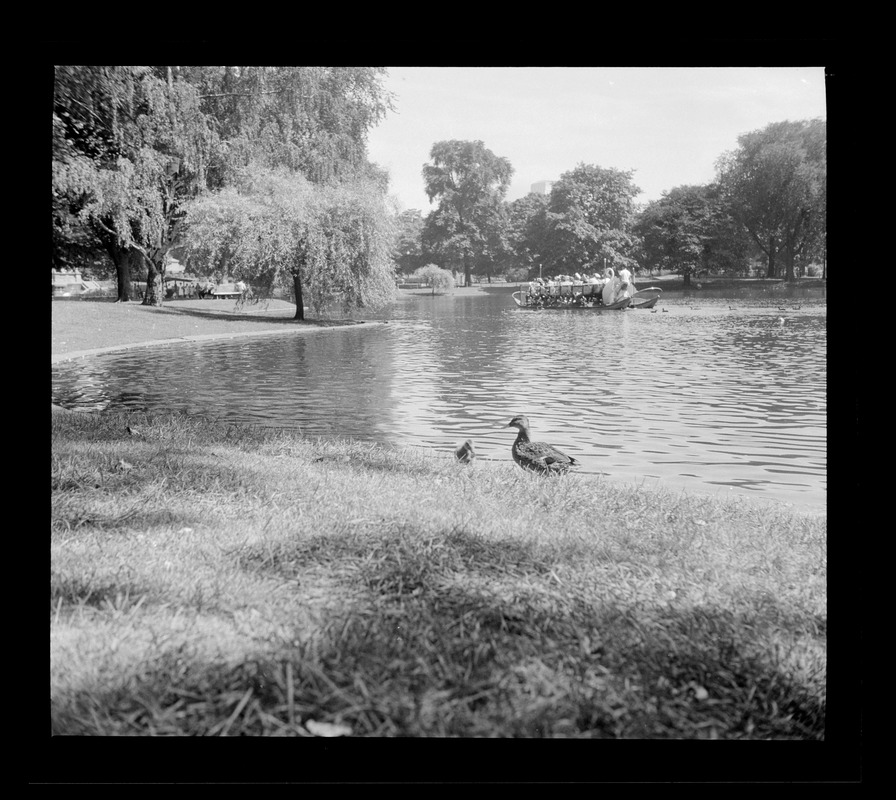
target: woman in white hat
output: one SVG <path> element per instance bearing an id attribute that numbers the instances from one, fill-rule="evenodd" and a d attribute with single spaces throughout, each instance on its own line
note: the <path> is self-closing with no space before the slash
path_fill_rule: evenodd
<path id="1" fill-rule="evenodd" d="M 633 282 L 633 276 L 627 267 L 623 267 L 619 272 L 618 277 L 620 284 L 618 299 L 622 299 L 626 297 L 632 297 L 637 290 Z"/>
<path id="2" fill-rule="evenodd" d="M 616 302 L 619 288 L 619 279 L 617 278 L 613 269 L 608 267 L 604 272 L 605 282 L 602 291 L 602 301 L 605 306 L 609 306 Z"/>

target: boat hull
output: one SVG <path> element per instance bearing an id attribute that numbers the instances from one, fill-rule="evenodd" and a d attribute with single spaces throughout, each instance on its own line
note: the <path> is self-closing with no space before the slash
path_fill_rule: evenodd
<path id="1" fill-rule="evenodd" d="M 628 307 L 631 303 L 631 298 L 626 298 L 610 305 L 595 304 L 591 305 L 581 305 L 574 302 L 552 304 L 526 303 L 520 299 L 525 294 L 521 292 L 515 292 L 511 295 L 514 301 L 519 308 L 529 310 L 566 310 L 599 312 L 601 311 L 622 310 Z"/>
<path id="2" fill-rule="evenodd" d="M 609 305 L 604 305 L 599 303 L 585 304 L 578 302 L 574 299 L 575 295 L 570 296 L 560 295 L 547 295 L 545 302 L 527 302 L 527 292 L 522 289 L 512 294 L 512 299 L 519 308 L 529 310 L 568 310 L 592 312 L 632 309 L 648 309 L 656 305 L 663 290 L 653 287 L 637 291 L 633 297 L 624 299 Z"/>
<path id="3" fill-rule="evenodd" d="M 654 307 L 660 298 L 662 290 L 655 288 L 650 288 L 636 292 L 632 299 L 631 307 L 635 309 L 648 309 Z"/>

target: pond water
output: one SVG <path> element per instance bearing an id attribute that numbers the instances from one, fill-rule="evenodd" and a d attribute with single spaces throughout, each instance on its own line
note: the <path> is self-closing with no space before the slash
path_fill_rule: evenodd
<path id="1" fill-rule="evenodd" d="M 666 293 L 654 310 L 604 312 L 517 310 L 506 286 L 478 294 L 435 296 L 407 294 L 375 318 L 386 324 L 322 330 L 308 335 L 289 334 L 172 345 L 162 358 L 140 349 L 65 362 L 52 366 L 53 401 L 68 407 L 182 411 L 230 422 L 297 429 L 310 436 L 345 437 L 433 449 L 446 455 L 465 438 L 473 438 L 480 461 L 508 463 L 515 430 L 505 427 L 514 414 L 528 414 L 534 439 L 551 442 L 581 462 L 581 471 L 620 480 L 714 494 L 735 492 L 790 503 L 802 510 L 824 511 L 826 502 L 826 302 L 823 289 L 749 293 Z"/>

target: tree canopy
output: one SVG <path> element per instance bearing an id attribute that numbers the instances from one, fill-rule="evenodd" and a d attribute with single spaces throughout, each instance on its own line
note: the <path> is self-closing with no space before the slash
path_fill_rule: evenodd
<path id="1" fill-rule="evenodd" d="M 218 190 L 241 181 L 245 169 L 283 168 L 314 183 L 374 186 L 385 192 L 387 175 L 366 159 L 366 134 L 390 106 L 391 98 L 381 85 L 382 68 L 364 67 L 89 67 L 56 67 L 53 130 L 53 181 L 57 239 L 76 240 L 78 221 L 99 240 L 127 254 L 138 253 L 147 266 L 147 303 L 162 304 L 162 283 L 168 251 L 183 243 L 183 221 L 187 203 L 209 190 Z"/>
<path id="2" fill-rule="evenodd" d="M 734 270 L 746 268 L 747 244 L 743 232 L 730 216 L 716 185 L 678 186 L 665 193 L 659 200 L 649 203 L 638 216 L 633 229 L 640 242 L 640 254 L 644 266 L 678 272 L 683 276 L 685 285 L 701 270 Z"/>
<path id="3" fill-rule="evenodd" d="M 59 205 L 65 205 L 113 247 L 140 254 L 148 270 L 146 303 L 161 304 L 166 255 L 178 243 L 184 203 L 200 190 L 216 139 L 199 107 L 198 93 L 192 86 L 149 67 L 60 67 L 56 68 L 53 126 L 53 191 Z"/>
<path id="4" fill-rule="evenodd" d="M 472 267 L 494 244 L 492 237 L 498 225 L 496 219 L 513 173 L 513 168 L 508 159 L 497 156 L 480 141 L 447 140 L 434 143 L 430 153 L 431 163 L 424 164 L 423 175 L 426 192 L 430 200 L 439 199 L 439 206 L 427 216 L 424 238 L 431 250 L 441 256 L 444 261 L 463 264 L 465 285 L 470 285 Z"/>
<path id="5" fill-rule="evenodd" d="M 339 184 L 319 186 L 282 167 L 277 169 L 253 166 L 242 170 L 239 182 L 195 200 L 187 211 L 188 246 L 187 259 L 199 271 L 218 276 L 225 274 L 253 285 L 263 296 L 279 287 L 295 293 L 297 319 L 303 319 L 306 299 L 317 315 L 335 301 L 345 309 L 380 305 L 393 297 L 394 285 L 391 252 L 395 232 L 385 206 L 385 198 L 377 185 L 363 179 Z"/>
<path id="6" fill-rule="evenodd" d="M 175 68 L 178 74 L 197 88 L 204 113 L 213 120 L 215 129 L 224 145 L 218 155 L 211 184 L 215 189 L 229 182 L 231 174 L 250 164 L 269 168 L 284 167 L 316 183 L 359 177 L 385 178 L 367 160 L 367 134 L 392 106 L 392 96 L 382 87 L 383 67 L 205 66 Z"/>
<path id="7" fill-rule="evenodd" d="M 422 242 L 422 236 L 424 225 L 424 219 L 419 209 L 409 209 L 398 214 L 396 220 L 396 236 L 393 255 L 398 271 L 405 274 L 411 273 L 425 264 Z"/>
<path id="8" fill-rule="evenodd" d="M 634 199 L 640 191 L 632 182 L 633 172 L 580 163 L 576 168 L 562 175 L 552 189 L 547 215 L 547 229 L 541 258 L 547 268 L 565 271 L 591 271 L 600 269 L 605 263 L 617 267 L 636 265 L 633 256 L 636 242 L 632 232 L 636 209 Z"/>
<path id="9" fill-rule="evenodd" d="M 718 162 L 719 180 L 734 215 L 768 258 L 768 277 L 779 277 L 778 255 L 784 255 L 785 280 L 794 280 L 794 266 L 798 258 L 814 255 L 823 247 L 826 201 L 826 122 L 818 120 L 773 123 L 760 130 L 739 136 L 737 149 L 722 156 Z"/>

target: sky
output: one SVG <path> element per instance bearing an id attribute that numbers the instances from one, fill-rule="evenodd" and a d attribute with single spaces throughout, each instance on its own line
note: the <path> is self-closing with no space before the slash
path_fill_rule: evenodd
<path id="1" fill-rule="evenodd" d="M 506 200 L 513 201 L 527 194 L 534 182 L 555 180 L 581 163 L 634 172 L 633 183 L 642 190 L 636 202 L 648 203 L 677 186 L 709 183 L 715 176 L 715 161 L 725 152 L 736 149 L 739 135 L 785 120 L 827 118 L 824 67 L 406 67 L 388 67 L 385 88 L 395 94 L 394 110 L 368 134 L 368 158 L 390 173 L 390 191 L 402 210 L 417 208 L 425 215 L 435 207 L 426 196 L 421 172 L 435 142 L 445 140 L 481 140 L 490 151 L 511 161 L 514 171 Z"/>

